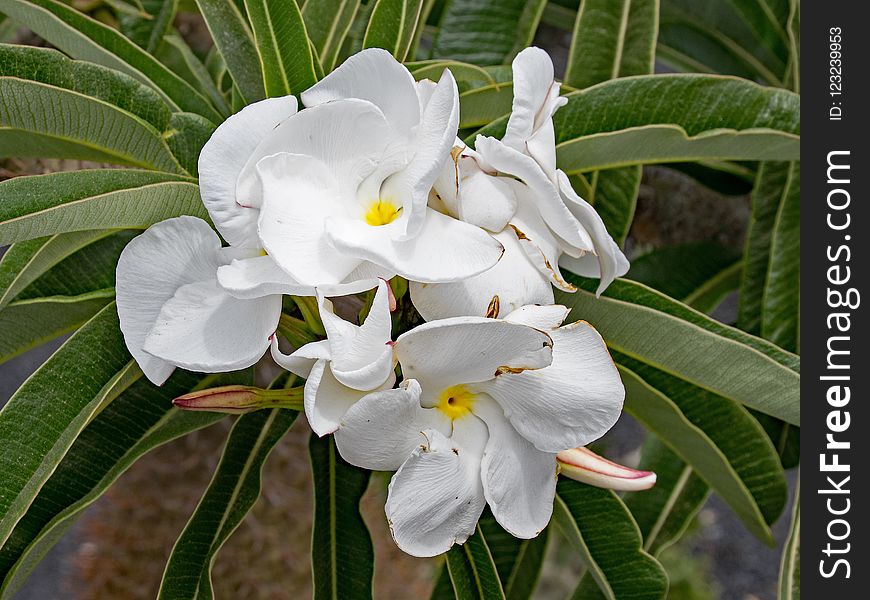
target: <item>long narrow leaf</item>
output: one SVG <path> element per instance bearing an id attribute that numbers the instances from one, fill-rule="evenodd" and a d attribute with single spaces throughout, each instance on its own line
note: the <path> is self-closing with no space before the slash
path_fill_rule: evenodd
<path id="1" fill-rule="evenodd" d="M 302 15 L 295 0 L 245 0 L 261 64 L 266 96 L 272 97 L 290 94 L 298 94 L 317 82 L 315 63 Z"/>
<path id="2" fill-rule="evenodd" d="M 448 572 L 452 583 L 456 600 L 504 600 L 505 596 L 494 561 L 481 528 L 478 526 L 476 533 L 463 544 L 455 546 L 446 554 Z"/>
<path id="3" fill-rule="evenodd" d="M 314 478 L 314 525 L 311 551 L 314 580 L 314 596 L 316 600 L 332 599 L 351 600 L 372 598 L 374 552 L 370 535 L 360 513 L 359 503 L 368 485 L 370 473 L 346 463 L 338 453 L 332 437 L 320 438 L 312 433 L 309 444 L 309 450 Z"/>
<path id="4" fill-rule="evenodd" d="M 701 388 L 752 407 L 794 424 L 800 424 L 800 389 L 799 358 L 766 341 L 721 324 L 646 286 L 625 280 L 616 280 L 599 299 L 592 293 L 598 281 L 573 279 L 582 287 L 574 294 L 559 293 L 558 301 L 573 308 L 571 317 L 585 319 L 595 326 L 612 349 Z M 734 366 L 739 364 L 739 376 L 735 375 Z"/>
<path id="5" fill-rule="evenodd" d="M 363 48 L 379 47 L 388 50 L 398 61 L 404 61 L 407 57 L 415 36 L 417 26 L 422 27 L 421 18 L 424 4 L 424 0 L 377 0 L 372 11 L 363 42 Z"/>
<path id="6" fill-rule="evenodd" d="M 716 490 L 754 534 L 768 544 L 773 541 L 769 526 L 779 515 L 785 503 L 787 490 L 784 474 L 775 450 L 758 423 L 741 407 L 725 399 L 701 390 L 623 356 L 617 355 L 618 364 L 626 389 L 626 409 L 656 434 L 712 487 Z"/>
<path id="7" fill-rule="evenodd" d="M 155 448 L 171 440 L 221 420 L 225 414 L 182 411 L 173 407 L 171 399 L 197 388 L 230 383 L 251 384 L 250 371 L 204 376 L 183 372 L 179 370 L 159 389 L 144 379 L 138 380 L 92 420 L 77 439 L 16 527 L 9 541 L 0 550 L 0 576 L 2 583 L 0 598 L 4 600 L 13 596 L 39 562 L 85 510 L 95 501 L 137 460 Z"/>
<path id="8" fill-rule="evenodd" d="M 329 73 L 334 67 L 343 43 L 360 7 L 360 0 L 318 0 L 306 2 L 302 10 L 307 32 L 325 72 Z"/>
<path id="9" fill-rule="evenodd" d="M 252 32 L 246 17 L 234 0 L 196 0 L 216 47 L 220 53 L 246 105 L 265 98 L 265 89 L 256 46 Z"/>
<path id="10" fill-rule="evenodd" d="M 554 513 L 556 522 L 572 546 L 577 550 L 604 598 L 611 600 L 630 598 L 641 600 L 659 600 L 665 597 L 668 584 L 667 576 L 659 563 L 641 548 L 642 542 L 639 530 L 630 513 L 623 503 L 612 491 L 596 488 L 561 478 L 558 484 Z"/>
<path id="11" fill-rule="evenodd" d="M 293 424 L 298 413 L 281 408 L 244 415 L 237 420 L 231 432 L 212 480 L 172 551 L 165 570 L 158 597 L 172 600 L 212 598 L 211 567 L 215 556 L 225 541 L 239 525 L 260 495 L 262 468 L 271 451 Z"/>
<path id="12" fill-rule="evenodd" d="M 5 450 L 0 456 L 0 543 L 5 543 L 15 526 L 30 506 L 37 494 L 87 423 L 98 410 L 134 382 L 141 373 L 130 359 L 120 332 L 115 308 L 113 303 L 102 310 L 73 336 L 19 389 L 0 413 L 0 438 Z"/>
<path id="13" fill-rule="evenodd" d="M 34 176 L 13 178 L 0 183 L 0 195 L 4 200 L 0 207 L 0 243 L 8 243 L 66 232 L 105 228 L 144 228 L 164 219 L 185 214 L 208 218 L 200 198 L 198 187 L 191 179 L 163 173 L 116 169 L 101 169 L 63 172 Z"/>
<path id="14" fill-rule="evenodd" d="M 0 11 L 22 23 L 26 23 L 29 29 L 73 58 L 93 62 L 128 74 L 157 90 L 175 109 L 197 113 L 218 124 L 223 118 L 210 102 L 194 88 L 148 53 L 114 29 L 91 18 L 56 0 L 0 0 Z"/>

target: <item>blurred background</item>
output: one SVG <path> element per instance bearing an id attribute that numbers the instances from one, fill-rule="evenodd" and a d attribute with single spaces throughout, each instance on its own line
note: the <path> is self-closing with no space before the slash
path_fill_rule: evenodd
<path id="1" fill-rule="evenodd" d="M 166 445 L 141 459 L 101 498 L 90 508 L 33 574 L 16 600 L 154 598 L 170 548 L 191 514 L 215 467 L 231 422 L 225 421 Z M 266 463 L 261 499 L 220 553 L 213 571 L 217 598 L 277 600 L 309 597 L 311 588 L 310 553 L 312 486 L 307 447 L 309 429 L 300 418 Z M 753 537 L 719 499 L 711 497 L 698 514 L 688 534 L 660 558 L 671 575 L 671 600 L 775 600 L 781 546 L 786 533 L 788 508 L 773 530 L 780 548 L 769 548 Z M 636 214 L 626 245 L 626 253 L 632 260 L 658 248 L 687 244 L 714 250 L 722 260 L 736 260 L 741 252 L 750 211 L 749 184 L 729 195 L 713 192 L 676 168 L 645 167 Z M 362 507 L 376 546 L 375 597 L 380 598 L 428 598 L 441 565 L 437 559 L 418 559 L 402 554 L 391 541 L 383 512 L 388 474 L 380 474 L 373 478 Z M 550 538 L 547 560 L 534 598 L 563 599 L 573 591 L 582 567 L 557 534 Z M 21 383 L 63 342 L 62 338 L 39 347 L 0 365 L 0 405 L 4 404 Z M 620 463 L 636 465 L 644 431 L 627 415 L 597 446 L 597 450 Z M 0 159 L 0 179 L 89 166 L 78 162 L 54 160 Z M 542 24 L 534 42 L 552 55 L 559 77 L 567 59 L 571 33 Z M 211 40 L 200 19 L 189 12 L 180 14 L 176 26 L 193 48 L 205 52 Z M 1 22 L 3 40 L 42 46 L 41 40 Z M 736 319 L 736 297 L 727 298 L 712 316 L 730 325 Z M 111 2 L 72 2 L 97 18 L 112 16 Z"/>

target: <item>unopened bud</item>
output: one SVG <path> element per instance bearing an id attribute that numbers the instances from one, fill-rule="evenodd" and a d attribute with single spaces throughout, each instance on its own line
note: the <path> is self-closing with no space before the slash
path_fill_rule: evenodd
<path id="1" fill-rule="evenodd" d="M 639 491 L 652 488 L 656 481 L 656 474 L 652 472 L 635 470 L 613 462 L 602 457 L 584 447 L 558 452 L 557 459 L 561 474 L 572 479 L 597 487 L 619 491 Z"/>
<path id="2" fill-rule="evenodd" d="M 231 385 L 212 388 L 189 393 L 174 399 L 173 404 L 180 409 L 227 413 L 232 414 L 241 414 L 263 409 L 282 408 L 300 411 L 303 409 L 303 388 L 296 388 L 267 390 L 253 387 L 238 385 Z"/>

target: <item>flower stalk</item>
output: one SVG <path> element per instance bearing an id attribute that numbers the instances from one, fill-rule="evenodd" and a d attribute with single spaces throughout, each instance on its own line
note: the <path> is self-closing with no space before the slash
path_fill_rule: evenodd
<path id="1" fill-rule="evenodd" d="M 192 392 L 174 399 L 173 403 L 176 407 L 186 410 L 217 412 L 231 414 L 242 414 L 263 409 L 281 408 L 299 411 L 303 411 L 303 387 L 270 390 L 240 385 L 229 385 Z"/>

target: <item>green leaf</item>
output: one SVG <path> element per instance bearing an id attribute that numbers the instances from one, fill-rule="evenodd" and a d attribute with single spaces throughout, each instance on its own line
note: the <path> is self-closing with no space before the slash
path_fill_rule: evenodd
<path id="1" fill-rule="evenodd" d="M 750 411 L 754 418 L 761 424 L 779 455 L 783 468 L 788 469 L 798 466 L 800 462 L 800 428 L 765 414 L 755 411 Z"/>
<path id="2" fill-rule="evenodd" d="M 311 554 L 314 583 L 314 599 L 321 600 L 328 598 L 348 600 L 372 598 L 374 552 L 370 535 L 359 509 L 359 503 L 368 485 L 370 472 L 350 465 L 343 460 L 337 451 L 332 437 L 319 438 L 312 432 L 309 443 L 309 448 L 314 480 L 314 523 Z"/>
<path id="3" fill-rule="evenodd" d="M 782 557 L 779 577 L 778 600 L 800 600 L 800 484 L 796 485 L 793 512 L 789 531 Z"/>
<path id="4" fill-rule="evenodd" d="M 785 46 L 778 43 L 774 52 L 758 38 L 752 27 L 736 8 L 733 0 L 716 0 L 700 3 L 689 0 L 662 0 L 658 45 L 658 58 L 665 63 L 680 70 L 727 74 L 753 79 L 759 79 L 775 86 L 782 87 L 781 77 L 785 70 L 786 51 Z"/>
<path id="5" fill-rule="evenodd" d="M 488 509 L 480 520 L 479 525 L 491 554 L 507 600 L 526 600 L 532 597 L 541 571 L 549 537 L 549 528 L 545 528 L 535 539 L 519 539 L 510 534 L 499 525 Z"/>
<path id="6" fill-rule="evenodd" d="M 169 32 L 175 17 L 178 6 L 179 0 L 140 0 L 145 15 L 119 14 L 119 29 L 129 38 L 150 53 L 153 54 L 161 43 L 164 36 Z"/>
<path id="7" fill-rule="evenodd" d="M 0 542 L 5 543 L 19 519 L 23 516 L 44 484 L 82 430 L 96 413 L 141 376 L 141 372 L 128 355 L 120 330 L 115 306 L 111 304 L 99 312 L 38 369 L 13 396 L 0 413 L 0 439 L 5 450 L 0 456 Z"/>
<path id="8" fill-rule="evenodd" d="M 275 409 L 247 414 L 238 418 L 230 434 L 213 478 L 181 535 L 175 543 L 163 576 L 158 598 L 175 600 L 213 598 L 211 579 L 211 567 L 216 554 L 227 539 L 242 521 L 260 495 L 263 465 L 274 447 L 281 439 L 296 419 L 298 412 L 281 409 Z"/>
<path id="9" fill-rule="evenodd" d="M 644 542 L 642 547 L 654 557 L 682 537 L 691 522 L 709 496 L 709 486 L 684 462 L 654 435 L 649 435 L 643 447 L 639 469 L 656 472 L 657 478 L 656 485 L 649 490 L 625 494 L 624 500 L 639 526 Z"/>
<path id="10" fill-rule="evenodd" d="M 97 230 L 77 232 L 30 240 L 16 244 L 9 248 L 0 261 L 0 310 L 29 285 L 47 271 L 72 254 L 97 240 L 108 236 L 111 232 Z"/>
<path id="11" fill-rule="evenodd" d="M 787 352 L 768 342 L 717 322 L 669 297 L 640 284 L 626 280 L 616 280 L 599 299 L 593 294 L 598 281 L 570 277 L 581 288 L 573 294 L 557 293 L 557 302 L 573 308 L 569 317 L 585 319 L 598 329 L 610 348 L 672 375 L 700 388 L 736 401 L 794 424 L 800 424 L 800 392 L 799 357 Z M 733 368 L 739 364 L 740 376 L 735 378 Z"/>
<path id="12" fill-rule="evenodd" d="M 584 0 L 575 22 L 568 62 L 564 78 L 565 83 L 579 90 L 610 79 L 651 73 L 653 68 L 658 19 L 658 0 Z"/>
<path id="13" fill-rule="evenodd" d="M 788 30 L 789 44 L 789 52 L 788 69 L 786 74 L 784 83 L 791 89 L 797 93 L 800 93 L 800 4 L 799 0 L 789 0 L 789 15 L 786 24 Z"/>
<path id="14" fill-rule="evenodd" d="M 75 329 L 88 320 L 114 298 L 115 268 L 122 250 L 138 231 L 102 232 L 84 232 L 84 235 L 101 234 L 79 247 L 62 251 L 59 245 L 55 247 L 62 256 L 50 260 L 42 251 L 7 264 L 5 257 L 0 269 L 14 275 L 13 263 L 17 262 L 21 269 L 21 278 L 11 280 L 18 288 L 39 271 L 37 279 L 16 293 L 14 301 L 0 312 L 0 363 L 25 351 Z M 8 251 L 17 255 L 18 243 Z M 72 238 L 82 234 L 65 234 Z M 39 242 L 53 238 L 38 238 Z M 51 252 L 52 243 L 45 252 Z"/>
<path id="15" fill-rule="evenodd" d="M 658 0 L 586 0 L 577 14 L 564 82 L 574 88 L 581 89 L 618 77 L 649 74 L 653 72 L 658 19 Z M 622 246 L 627 235 L 633 218 L 642 172 L 640 166 L 594 172 L 585 176 L 591 182 L 591 194 L 585 199 L 595 206 L 612 237 Z"/>
<path id="16" fill-rule="evenodd" d="M 0 11 L 20 22 L 26 23 L 29 29 L 73 58 L 96 63 L 126 73 L 158 91 L 172 109 L 197 113 L 216 123 L 223 120 L 222 115 L 193 87 L 145 51 L 116 30 L 93 19 L 56 0 L 0 0 Z"/>
<path id="17" fill-rule="evenodd" d="M 274 97 L 300 93 L 318 81 L 315 64 L 302 15 L 295 0 L 245 0 L 261 65 L 266 96 Z"/>
<path id="18" fill-rule="evenodd" d="M 202 148 L 211 136 L 215 129 L 214 124 L 200 116 L 192 113 L 174 113 L 171 118 L 164 139 L 172 153 L 187 172 L 194 176 L 198 176 L 198 159 Z"/>
<path id="19" fill-rule="evenodd" d="M 214 413 L 181 411 L 170 404 L 173 398 L 193 390 L 223 384 L 235 383 L 251 384 L 251 371 L 204 376 L 177 370 L 163 386 L 157 387 L 144 379 L 138 380 L 96 416 L 81 433 L 49 479 L 0 551 L 0 599 L 5 600 L 13 596 L 39 562 L 85 510 L 94 502 L 138 459 L 160 445 L 223 419 L 225 415 Z"/>
<path id="20" fill-rule="evenodd" d="M 604 598 L 611 600 L 620 600 L 624 598 L 658 600 L 664 598 L 668 587 L 667 575 L 657 561 L 641 548 L 642 541 L 638 527 L 625 505 L 612 491 L 593 487 L 563 478 L 558 482 L 554 511 L 555 520 L 563 533 L 582 559 Z M 586 590 L 578 589 L 574 597 L 588 597 Z M 581 588 L 592 585 L 589 578 L 584 578 L 585 582 L 581 581 Z"/>
<path id="21" fill-rule="evenodd" d="M 196 0 L 216 47 L 220 53 L 230 73 L 245 104 L 249 104 L 265 98 L 265 89 L 256 45 L 246 17 L 234 0 Z"/>
<path id="22" fill-rule="evenodd" d="M 640 282 L 683 302 L 701 312 L 708 312 L 717 305 L 726 294 L 736 288 L 741 267 L 740 254 L 732 249 L 713 242 L 694 242 L 657 249 L 632 260 L 629 276 L 632 280 Z"/>
<path id="23" fill-rule="evenodd" d="M 443 12 L 433 43 L 431 58 L 446 58 L 481 65 L 508 64 L 518 52 L 531 44 L 546 4 L 546 0 L 479 0 L 472 2 L 449 0 Z"/>
<path id="24" fill-rule="evenodd" d="M 0 96 L 5 99 L 0 105 L 0 156 L 30 156 L 60 158 L 79 158 L 165 171 L 172 173 L 185 173 L 164 142 L 159 131 L 148 123 L 131 114 L 101 100 L 45 84 L 11 77 L 0 77 Z"/>
<path id="25" fill-rule="evenodd" d="M 365 34 L 363 42 L 363 48 L 377 47 L 387 50 L 399 61 L 405 61 L 414 40 L 417 27 L 422 25 L 420 21 L 424 4 L 424 0 L 377 0 L 372 11 Z"/>
<path id="26" fill-rule="evenodd" d="M 117 262 L 122 251 L 129 241 L 139 234 L 139 230 L 103 230 L 106 235 L 81 248 L 55 265 L 33 282 L 17 295 L 16 300 L 37 299 L 61 296 L 75 296 L 114 288 Z"/>
<path id="27" fill-rule="evenodd" d="M 163 41 L 155 52 L 155 57 L 162 63 L 176 73 L 210 100 L 222 114 L 230 114 L 229 106 L 213 80 L 204 64 L 195 54 L 177 31 L 174 31 L 164 37 Z"/>
<path id="28" fill-rule="evenodd" d="M 313 44 L 318 57 L 325 72 L 329 73 L 335 66 L 343 43 L 360 7 L 360 0 L 317 0 L 305 2 L 302 12 L 309 38 Z"/>
<path id="29" fill-rule="evenodd" d="M 630 77 L 609 81 L 567 95 L 568 103 L 554 114 L 554 123 L 557 134 L 557 157 L 560 167 L 570 173 L 638 164 L 693 161 L 707 159 L 757 160 L 798 160 L 800 152 L 800 97 L 789 91 L 762 87 L 754 83 L 729 77 L 667 74 Z M 478 133 L 499 137 L 503 134 L 507 119 L 501 118 Z"/>
<path id="30" fill-rule="evenodd" d="M 744 408 L 727 399 L 694 386 L 615 352 L 615 357 L 626 388 L 626 409 L 655 433 L 703 478 L 728 504 L 754 534 L 769 544 L 774 543 L 769 526 L 780 514 L 785 504 L 787 489 L 784 473 L 775 449 L 759 424 Z"/>
<path id="31" fill-rule="evenodd" d="M 166 130 L 171 117 L 170 107 L 156 91 L 132 77 L 121 72 L 92 63 L 70 59 L 54 49 L 0 44 L 0 72 L 4 76 L 38 82 L 72 91 L 104 101 L 138 117 L 160 131 Z"/>
<path id="32" fill-rule="evenodd" d="M 456 600 L 504 600 L 505 596 L 496 567 L 480 526 L 478 526 L 476 533 L 463 544 L 454 546 L 446 554 L 446 562 Z"/>
<path id="33" fill-rule="evenodd" d="M 0 195 L 3 199 L 0 209 L 0 243 L 9 243 L 53 234 L 103 228 L 143 228 L 162 220 L 184 214 L 208 218 L 200 198 L 198 187 L 193 180 L 164 173 L 117 169 L 99 169 L 55 173 L 9 179 L 0 183 Z"/>
<path id="34" fill-rule="evenodd" d="M 738 326 L 751 333 L 758 334 L 789 350 L 796 351 L 799 345 L 799 318 L 800 298 L 799 294 L 800 246 L 800 183 L 799 162 L 777 163 L 765 162 L 760 167 L 752 196 L 753 204 L 744 257 L 745 263 L 738 313 Z"/>
<path id="35" fill-rule="evenodd" d="M 13 301 L 0 312 L 0 364 L 24 352 L 76 329 L 90 319 L 114 299 L 114 289 L 109 289 L 75 296 L 59 296 Z"/>
<path id="36" fill-rule="evenodd" d="M 507 83 L 496 83 L 469 90 L 460 94 L 460 129 L 475 127 L 480 127 L 503 117 L 506 124 L 506 117 L 511 111 L 513 96 L 513 85 L 511 81 Z M 475 135 L 465 141 L 473 143 Z M 503 128 L 499 134 L 503 134 Z"/>

